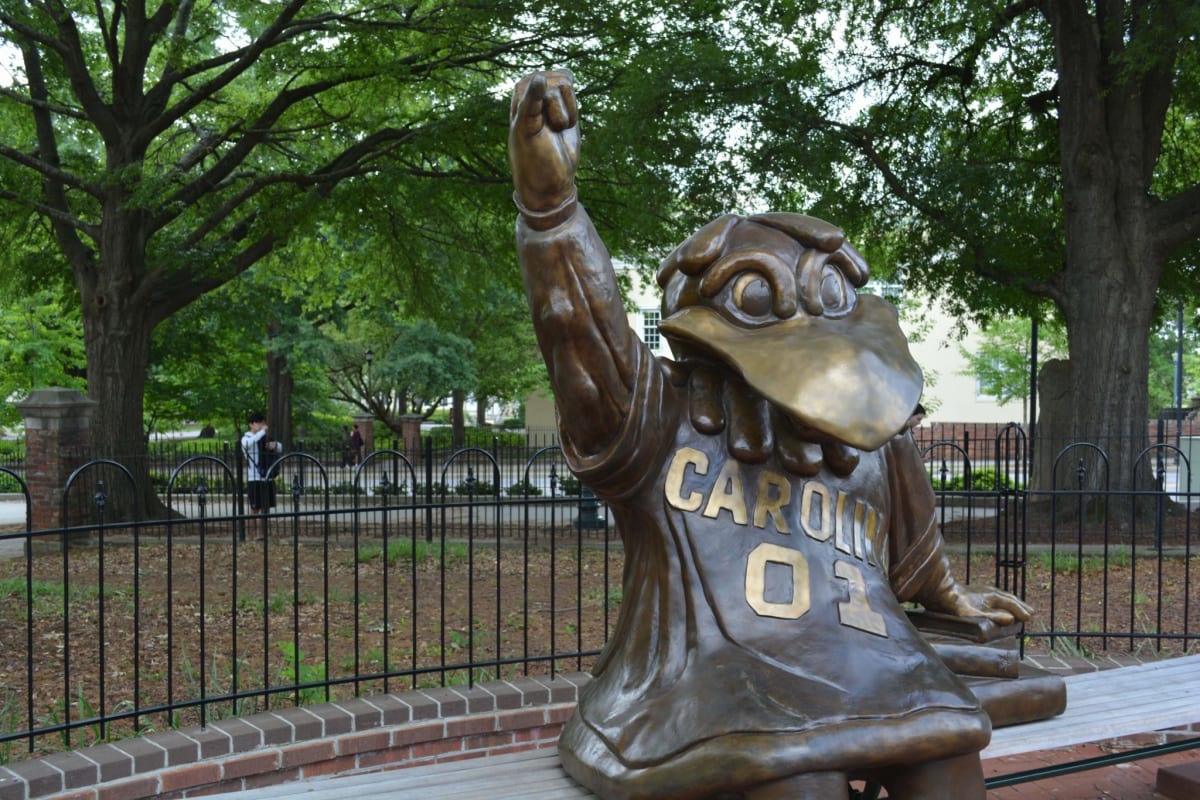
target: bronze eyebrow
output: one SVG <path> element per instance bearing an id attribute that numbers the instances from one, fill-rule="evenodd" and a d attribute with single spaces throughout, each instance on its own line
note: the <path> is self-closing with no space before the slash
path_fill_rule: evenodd
<path id="1" fill-rule="evenodd" d="M 779 317 L 789 317 L 795 313 L 797 305 L 796 267 L 785 262 L 776 254 L 766 249 L 736 250 L 717 260 L 702 276 L 699 288 L 701 295 L 710 298 L 716 296 L 731 278 L 743 271 L 755 271 L 763 275 L 774 290 L 774 310 Z"/>

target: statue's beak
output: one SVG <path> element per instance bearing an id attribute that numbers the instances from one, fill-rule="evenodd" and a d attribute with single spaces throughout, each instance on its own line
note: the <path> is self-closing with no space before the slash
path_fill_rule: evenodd
<path id="1" fill-rule="evenodd" d="M 806 425 L 862 450 L 875 450 L 901 431 L 921 396 L 923 381 L 921 370 L 911 356 L 894 307 L 876 296 L 861 294 L 854 310 L 844 318 L 799 316 L 762 328 L 744 328 L 711 309 L 697 306 L 685 307 L 661 323 L 664 335 L 709 352 L 740 373 L 744 380 L 764 397 Z"/>

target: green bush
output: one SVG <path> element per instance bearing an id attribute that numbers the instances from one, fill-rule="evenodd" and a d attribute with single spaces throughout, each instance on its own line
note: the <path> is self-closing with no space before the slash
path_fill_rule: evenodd
<path id="1" fill-rule="evenodd" d="M 430 485 L 432 497 L 436 498 L 443 495 L 448 495 L 453 493 L 449 486 L 447 486 L 444 482 L 436 481 Z M 426 493 L 426 485 L 417 483 L 414 488 L 415 493 L 418 498 L 423 498 Z"/>
<path id="2" fill-rule="evenodd" d="M 502 447 L 524 447 L 526 442 L 524 434 L 508 430 L 500 430 L 494 431 L 488 428 L 469 427 L 464 429 L 464 447 L 475 447 L 490 450 L 495 443 Z M 434 449 L 450 449 L 453 445 L 453 432 L 450 426 L 437 426 L 423 432 L 423 435 L 432 438 Z"/>
<path id="3" fill-rule="evenodd" d="M 940 472 L 930 470 L 929 477 L 935 491 L 994 491 L 997 487 L 997 471 L 990 469 L 979 469 L 971 472 L 969 481 L 963 474 L 949 476 L 944 485 Z M 1012 490 L 1024 488 L 1022 484 L 1012 480 L 1007 474 L 999 474 L 1000 482 L 999 487 L 1004 490 Z"/>
<path id="4" fill-rule="evenodd" d="M 496 491 L 495 485 L 489 482 L 476 479 L 473 481 L 464 480 L 458 483 L 454 490 L 455 494 L 461 495 L 482 496 L 487 496 L 494 495 Z"/>
<path id="5" fill-rule="evenodd" d="M 510 496 L 539 496 L 543 494 L 542 490 L 527 480 L 522 480 L 512 484 L 507 488 L 506 493 Z"/>

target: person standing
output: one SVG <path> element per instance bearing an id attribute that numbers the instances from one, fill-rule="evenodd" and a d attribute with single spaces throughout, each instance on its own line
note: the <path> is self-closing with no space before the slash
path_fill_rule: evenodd
<path id="1" fill-rule="evenodd" d="M 361 463 L 363 455 L 364 439 L 359 429 L 359 425 L 356 422 L 353 426 L 353 431 L 351 435 L 351 444 L 353 452 L 353 460 L 356 465 Z"/>
<path id="2" fill-rule="evenodd" d="M 341 467 L 347 467 L 353 465 L 354 457 L 354 449 L 351 431 L 349 426 L 343 426 L 340 440 L 341 458 Z"/>
<path id="3" fill-rule="evenodd" d="M 261 539 L 265 536 L 266 524 L 265 515 L 268 509 L 275 505 L 275 489 L 273 479 L 269 474 L 270 466 L 274 461 L 273 456 L 282 450 L 282 443 L 270 439 L 265 415 L 257 412 L 251 414 L 248 419 L 248 429 L 241 438 L 241 446 L 247 467 L 247 491 L 251 515 L 263 515 L 261 520 L 246 537 L 251 540 Z"/>

